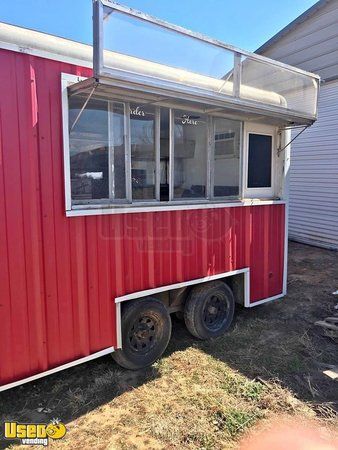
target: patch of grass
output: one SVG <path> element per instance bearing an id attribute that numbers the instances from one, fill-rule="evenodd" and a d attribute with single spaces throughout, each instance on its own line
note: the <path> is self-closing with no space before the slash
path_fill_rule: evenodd
<path id="1" fill-rule="evenodd" d="M 191 347 L 185 350 L 176 352 L 156 363 L 157 377 L 132 389 L 126 389 L 118 396 L 104 405 L 91 411 L 70 424 L 65 440 L 50 443 L 51 448 L 71 450 L 75 448 L 91 448 L 113 450 L 133 449 L 150 450 L 182 449 L 197 450 L 216 450 L 235 448 L 243 433 L 261 420 L 280 414 L 298 415 L 304 417 L 311 417 L 312 410 L 293 397 L 291 393 L 277 384 L 251 380 L 228 365 L 199 349 Z M 69 390 L 67 399 L 72 402 L 75 408 L 79 408 L 85 402 L 90 402 L 96 388 L 98 392 L 112 388 L 111 383 L 115 378 L 115 372 L 105 371 L 96 377 L 97 382 L 87 391 L 80 389 Z M 131 374 L 125 371 L 125 375 L 115 380 L 121 385 L 131 383 Z"/>
<path id="2" fill-rule="evenodd" d="M 221 383 L 221 387 L 229 394 L 237 396 L 249 400 L 258 400 L 265 388 L 263 384 L 257 381 L 251 381 L 237 373 L 233 370 L 228 370 L 226 371 L 222 370 L 223 378 Z"/>
<path id="3" fill-rule="evenodd" d="M 249 400 L 256 400 L 260 399 L 262 393 L 263 393 L 264 389 L 264 385 L 258 382 L 252 381 L 251 382 L 247 382 L 242 384 L 241 387 L 241 392 L 243 397 Z"/>
<path id="4" fill-rule="evenodd" d="M 217 411 L 214 415 L 214 422 L 220 430 L 226 430 L 232 438 L 238 437 L 236 436 L 241 433 L 253 424 L 259 417 L 259 413 L 245 411 L 234 409 L 232 409 L 226 412 L 222 411 Z"/>

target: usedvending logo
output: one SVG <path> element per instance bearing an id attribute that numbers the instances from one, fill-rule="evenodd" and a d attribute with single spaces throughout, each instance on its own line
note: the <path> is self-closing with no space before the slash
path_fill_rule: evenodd
<path id="1" fill-rule="evenodd" d="M 49 439 L 58 440 L 63 438 L 67 432 L 65 425 L 58 419 L 54 419 L 49 423 L 31 423 L 27 424 L 14 422 L 5 422 L 5 428 L 4 437 L 11 440 L 15 439 L 19 439 L 22 445 L 39 445 L 48 446 L 49 442 Z"/>

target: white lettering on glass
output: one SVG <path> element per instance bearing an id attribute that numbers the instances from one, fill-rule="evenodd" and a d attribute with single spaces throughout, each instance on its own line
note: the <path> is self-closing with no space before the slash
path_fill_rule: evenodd
<path id="1" fill-rule="evenodd" d="M 188 115 L 183 115 L 182 118 L 182 122 L 180 122 L 184 125 L 185 124 L 193 125 L 197 125 L 197 120 L 195 120 Z"/>
<path id="2" fill-rule="evenodd" d="M 140 116 L 144 117 L 145 116 L 145 112 L 141 109 L 140 108 L 138 105 L 136 108 L 130 108 L 130 114 L 133 115 Z"/>

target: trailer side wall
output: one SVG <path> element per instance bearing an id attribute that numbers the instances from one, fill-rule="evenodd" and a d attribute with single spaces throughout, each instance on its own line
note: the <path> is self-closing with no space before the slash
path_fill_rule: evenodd
<path id="1" fill-rule="evenodd" d="M 0 384 L 5 384 L 46 370 L 116 344 L 115 307 L 114 298 L 132 292 L 229 271 L 250 266 L 250 298 L 253 302 L 282 293 L 283 283 L 284 227 L 285 205 L 246 206 L 188 210 L 106 215 L 67 218 L 65 214 L 62 137 L 61 72 L 87 77 L 92 75 L 90 69 L 7 50 L 0 50 L 0 319 Z"/>

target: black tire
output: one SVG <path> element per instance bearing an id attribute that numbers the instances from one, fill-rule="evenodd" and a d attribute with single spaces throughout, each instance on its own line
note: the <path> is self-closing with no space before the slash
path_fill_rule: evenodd
<path id="1" fill-rule="evenodd" d="M 203 340 L 220 336 L 230 327 L 234 316 L 235 302 L 233 294 L 230 288 L 223 281 L 213 281 L 195 286 L 190 292 L 185 304 L 184 317 L 186 326 L 192 335 Z"/>
<path id="2" fill-rule="evenodd" d="M 167 309 L 163 303 L 155 298 L 147 297 L 148 298 L 129 301 L 124 305 L 123 304 L 121 321 L 122 333 L 122 349 L 112 353 L 114 360 L 121 366 L 127 369 L 135 370 L 146 367 L 150 365 L 163 354 L 169 342 L 171 334 L 171 319 Z"/>

